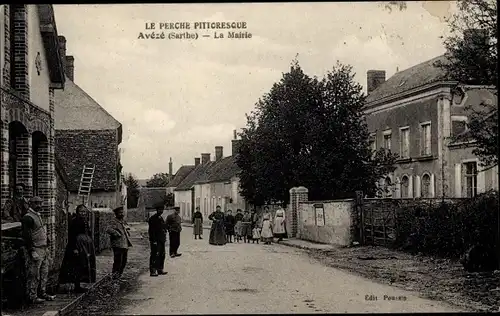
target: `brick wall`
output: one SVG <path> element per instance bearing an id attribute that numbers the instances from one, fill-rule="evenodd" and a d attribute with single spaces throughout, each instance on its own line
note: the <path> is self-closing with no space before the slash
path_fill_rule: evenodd
<path id="1" fill-rule="evenodd" d="M 56 145 L 56 150 L 67 173 L 69 178 L 71 191 L 77 190 L 81 177 L 82 169 L 85 164 L 90 165 L 95 164 L 95 169 L 94 178 L 92 186 L 93 190 L 105 190 L 114 191 L 118 190 L 119 181 L 117 174 L 117 167 L 119 160 L 118 153 L 117 130 L 101 130 L 97 131 L 87 130 L 56 130 L 56 135 L 55 139 Z"/>
<path id="2" fill-rule="evenodd" d="M 15 43 L 9 42 L 14 45 L 11 49 L 12 59 L 10 79 L 11 79 L 11 84 L 25 99 L 29 100 L 30 93 L 30 89 L 28 73 L 29 66 L 28 53 L 28 14 L 27 5 L 10 5 L 10 35 L 15 39 Z"/>

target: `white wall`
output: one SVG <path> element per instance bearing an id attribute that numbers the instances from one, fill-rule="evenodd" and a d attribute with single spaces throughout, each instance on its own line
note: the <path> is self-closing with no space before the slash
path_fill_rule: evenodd
<path id="1" fill-rule="evenodd" d="M 190 190 L 187 190 L 183 191 L 174 191 L 175 199 L 175 206 L 177 206 L 181 208 L 181 210 L 180 214 L 182 219 L 185 220 L 191 220 L 191 215 L 192 195 Z"/>
<path id="2" fill-rule="evenodd" d="M 90 199 L 92 206 L 96 203 L 100 205 L 101 201 L 108 208 L 114 209 L 116 207 L 121 206 L 116 202 L 121 200 L 121 192 L 97 192 L 91 194 Z M 77 193 L 70 193 L 68 202 L 73 204 L 69 205 L 70 212 L 74 212 L 77 205 L 82 204 L 77 198 Z M 124 205 L 124 211 L 126 211 L 126 205 Z"/>
<path id="3" fill-rule="evenodd" d="M 46 53 L 40 30 L 40 23 L 38 15 L 38 9 L 37 5 L 28 5 L 28 57 L 29 67 L 28 71 L 30 90 L 30 99 L 32 103 L 48 111 L 49 111 L 49 88 L 50 84 L 49 69 L 46 57 Z M 40 75 L 37 74 L 36 59 L 37 53 L 40 53 L 41 59 L 41 65 L 42 69 Z"/>

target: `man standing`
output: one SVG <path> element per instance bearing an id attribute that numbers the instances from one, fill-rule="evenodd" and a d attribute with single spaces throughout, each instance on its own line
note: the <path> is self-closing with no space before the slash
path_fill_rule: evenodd
<path id="1" fill-rule="evenodd" d="M 129 228 L 124 220 L 124 216 L 123 207 L 119 207 L 113 210 L 115 214 L 115 219 L 111 222 L 107 232 L 110 236 L 111 246 L 113 250 L 114 258 L 112 273 L 113 273 L 113 278 L 118 279 L 122 276 L 125 267 L 127 262 L 128 254 L 128 248 L 133 246 L 130 240 Z"/>
<path id="2" fill-rule="evenodd" d="M 164 209 L 164 205 L 162 204 L 156 206 L 156 214 L 152 215 L 148 220 L 149 226 L 149 236 L 151 248 L 150 263 L 150 276 L 155 277 L 159 275 L 164 275 L 168 273 L 164 271 L 165 250 L 166 236 L 165 228 L 166 228 L 165 222 L 162 216 Z"/>
<path id="3" fill-rule="evenodd" d="M 178 253 L 178 249 L 180 245 L 180 234 L 182 230 L 181 219 L 179 215 L 180 211 L 180 207 L 174 207 L 174 212 L 168 215 L 166 219 L 166 223 L 167 229 L 169 233 L 169 253 L 171 258 L 178 257 L 182 255 Z"/>
<path id="4" fill-rule="evenodd" d="M 46 294 L 46 286 L 48 278 L 49 266 L 49 259 L 48 238 L 45 226 L 42 220 L 40 213 L 43 201 L 40 197 L 35 196 L 29 200 L 29 208 L 21 218 L 23 237 L 27 253 L 27 292 L 29 303 L 34 304 L 42 303 L 46 300 L 51 302 L 56 297 Z M 38 288 L 40 291 L 38 294 Z"/>
<path id="5" fill-rule="evenodd" d="M 29 207 L 28 202 L 24 196 L 24 190 L 25 188 L 23 184 L 17 184 L 15 188 L 14 197 L 11 199 L 7 200 L 2 211 L 2 221 L 13 222 L 20 222 L 22 217 L 27 212 Z"/>

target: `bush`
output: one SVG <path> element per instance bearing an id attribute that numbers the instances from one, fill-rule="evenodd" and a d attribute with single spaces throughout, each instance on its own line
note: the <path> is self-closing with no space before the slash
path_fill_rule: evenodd
<path id="1" fill-rule="evenodd" d="M 429 203 L 422 203 L 416 206 L 410 205 L 399 207 L 397 214 L 397 224 L 398 232 L 395 246 L 401 249 L 430 255 L 434 255 L 457 259 L 472 246 L 477 245 L 488 248 L 495 247 L 497 226 L 498 221 L 497 210 L 499 206 L 498 193 L 494 191 L 490 191 L 474 198 L 451 202 L 452 201 Z"/>

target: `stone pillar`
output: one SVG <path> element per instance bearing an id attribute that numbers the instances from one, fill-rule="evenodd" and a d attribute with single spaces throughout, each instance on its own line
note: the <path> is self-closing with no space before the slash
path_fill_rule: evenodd
<path id="1" fill-rule="evenodd" d="M 291 237 L 297 237 L 298 232 L 299 208 L 299 203 L 308 201 L 308 188 L 302 187 L 295 187 L 290 190 L 290 198 L 291 226 L 292 230 L 290 236 Z"/>
<path id="2" fill-rule="evenodd" d="M 33 192 L 32 187 L 33 183 L 32 182 L 32 136 L 27 132 L 25 132 L 16 138 L 16 152 L 17 158 L 16 173 L 17 183 L 22 183 L 25 187 L 25 192 L 24 194 L 26 198 L 31 197 Z"/>

